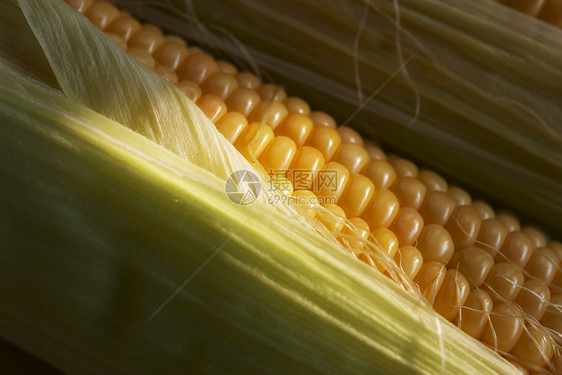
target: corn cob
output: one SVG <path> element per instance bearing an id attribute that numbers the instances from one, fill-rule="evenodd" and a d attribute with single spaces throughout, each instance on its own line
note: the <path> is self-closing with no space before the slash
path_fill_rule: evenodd
<path id="1" fill-rule="evenodd" d="M 126 46 L 132 55 L 181 88 L 188 86 L 187 92 L 224 134 L 234 142 L 244 135 L 250 121 L 260 121 L 272 127 L 257 148 L 250 147 L 256 136 L 252 133 L 242 142 L 237 144 L 240 151 L 254 161 L 259 161 L 265 170 L 310 169 L 312 174 L 323 167 L 326 160 L 335 160 L 330 168 L 338 167 L 350 180 L 334 192 L 341 207 L 330 206 L 330 211 L 341 217 L 349 216 L 354 226 L 369 236 L 392 257 L 400 244 L 406 251 L 397 253 L 397 260 L 407 253 L 420 253 L 427 262 L 422 269 L 418 284 L 429 281 L 422 290 L 440 313 L 450 320 L 455 320 L 459 307 L 450 302 L 450 297 L 455 300 L 468 298 L 468 282 L 478 283 L 476 276 L 466 280 L 455 268 L 465 267 L 465 273 L 478 272 L 461 259 L 474 259 L 471 255 L 461 256 L 480 250 L 473 247 L 482 221 L 491 220 L 495 212 L 481 201 L 471 204 L 469 195 L 459 189 L 449 189 L 442 178 L 430 171 L 418 171 L 412 163 L 396 158 L 384 164 L 382 173 L 377 166 L 385 156 L 379 148 L 371 145 L 362 148 L 362 139 L 349 128 L 340 128 L 329 137 L 340 139 L 341 147 L 317 140 L 320 150 L 305 145 L 315 132 L 324 132 L 334 121 L 324 114 L 307 117 L 307 104 L 295 97 L 288 101 L 283 90 L 260 83 L 253 97 L 263 102 L 255 112 L 247 110 L 251 120 L 245 121 L 233 111 L 240 107 L 229 105 L 228 97 L 236 93 L 235 82 L 241 87 L 244 81 L 232 79 L 235 72 L 230 65 L 221 64 L 224 70 L 221 74 L 219 65 L 198 50 L 190 55 L 175 38 L 170 38 L 166 45 L 164 36 L 151 26 L 144 26 L 136 37 L 131 31 L 130 46 L 125 39 L 126 35 L 111 34 L 121 47 Z M 74 2 L 98 28 L 112 28 L 112 32 L 124 29 L 117 22 L 120 13 L 103 1 L 87 7 L 88 2 Z M 454 203 L 446 205 L 444 213 L 423 205 L 431 192 L 448 193 Z M 510 247 L 494 246 L 496 258 L 506 254 L 510 261 L 524 267 L 525 259 L 511 259 L 509 255 L 524 252 L 528 262 L 532 250 L 521 251 L 516 240 L 517 244 Z M 533 242 L 534 247 L 544 246 L 546 241 L 540 232 L 525 228 L 520 231 L 513 232 L 526 239 L 518 242 Z M 344 231 L 344 223 L 314 211 L 310 215 L 317 217 L 331 231 Z M 536 279 L 550 278 L 536 262 L 527 271 Z M 371 256 L 360 251 L 365 238 L 359 240 L 358 258 L 375 265 Z M 507 300 L 512 300 L 517 296 L 509 295 L 499 286 L 491 289 Z M 495 267 L 486 281 L 492 285 L 495 275 L 505 275 Z M 506 345 L 529 346 L 525 341 L 512 338 Z M 500 242 L 505 240 L 505 231 L 492 231 L 491 236 L 500 237 Z M 177 50 L 169 54 L 160 52 L 165 46 L 172 46 Z M 173 61 L 179 71 L 174 72 L 174 67 L 163 65 L 164 61 Z M 436 206 L 443 206 L 442 196 L 433 199 Z M 424 228 L 426 218 L 433 218 L 442 224 L 429 222 Z M 180 81 L 177 77 L 192 78 L 191 82 Z M 405 269 L 406 273 L 414 278 L 412 269 Z M 419 239 L 419 250 L 411 246 Z M 484 238 L 484 251 L 490 247 Z M 250 105 L 248 101 L 241 106 L 247 109 Z M 454 252 L 457 259 L 449 264 Z M 358 218 L 367 210 L 364 220 Z M 451 268 L 445 273 L 444 263 Z M 402 265 L 410 264 L 402 258 Z M 352 230 L 350 235 L 357 234 L 357 230 Z M 257 131 L 265 128 L 253 126 Z M 533 357 L 526 361 L 532 365 Z M 502 222 L 497 219 L 492 226 Z M 345 244 L 349 241 L 342 237 Z"/>
<path id="2" fill-rule="evenodd" d="M 482 290 L 474 289 L 471 306 L 486 305 L 485 313 L 491 313 L 493 304 L 490 295 L 498 306 L 494 313 L 502 314 L 503 302 L 515 301 L 521 290 L 525 279 L 519 268 L 526 267 L 535 249 L 546 246 L 546 237 L 533 228 L 524 228 L 507 236 L 507 227 L 494 218 L 495 214 L 491 207 L 480 201 L 471 202 L 470 196 L 459 188 L 451 189 L 451 202 L 439 196 L 428 200 L 423 215 L 419 213 L 428 192 L 448 193 L 448 185 L 442 177 L 428 170 L 418 171 L 415 165 L 403 159 L 393 159 L 380 168 L 380 161 L 387 158 L 378 148 L 376 158 L 371 164 L 369 150 L 362 147 L 363 141 L 357 133 L 345 126 L 329 132 L 331 126 L 315 123 L 309 118 L 309 107 L 300 99 L 293 97 L 291 111 L 282 103 L 288 98 L 283 90 L 254 80 L 255 92 L 245 91 L 253 99 L 239 97 L 228 106 L 228 98 L 236 92 L 240 84 L 235 70 L 220 72 L 216 63 L 207 57 L 194 61 L 185 44 L 182 49 L 175 40 L 165 44 L 163 33 L 151 32 L 136 36 L 119 22 L 119 11 L 105 2 L 79 2 L 72 5 L 84 13 L 95 26 L 110 33 L 121 29 L 121 34 L 112 34 L 121 46 L 127 46 L 125 38 L 133 34 L 132 43 L 128 48 L 143 46 L 146 52 L 155 54 L 155 62 L 171 69 L 178 69 L 178 73 L 159 67 L 146 55 L 138 59 L 142 62 L 151 61 L 148 65 L 172 83 L 179 84 L 178 74 L 194 79 L 189 85 L 203 84 L 200 90 L 204 97 L 191 97 L 229 140 L 234 143 L 251 121 L 265 123 L 276 133 L 261 143 L 254 153 L 246 149 L 251 142 L 247 141 L 238 144 L 239 150 L 253 160 L 257 159 L 265 171 L 286 171 L 311 170 L 310 183 L 298 190 L 310 190 L 315 172 L 323 168 L 327 159 L 341 171 L 340 185 L 334 195 L 341 209 L 331 209 L 340 217 L 352 219 L 355 226 L 348 235 L 360 230 L 363 235 L 355 242 L 359 244 L 370 238 L 401 264 L 404 272 L 414 279 L 424 295 L 441 315 L 463 327 L 476 338 L 484 337 L 485 342 L 506 353 L 515 349 L 516 357 L 528 366 L 545 367 L 554 354 L 553 339 L 543 330 L 532 332 L 545 342 L 546 361 L 521 349 L 530 342 L 523 325 L 516 318 L 495 324 L 506 328 L 505 334 L 494 329 L 494 317 L 485 331 L 487 321 L 481 317 L 474 318 L 479 324 L 463 319 L 459 308 L 469 299 L 470 283 L 476 288 L 486 283 L 489 294 Z M 546 258 L 534 257 L 528 270 L 531 282 L 539 279 L 537 287 L 544 289 L 553 280 L 547 271 L 550 262 L 555 271 L 550 271 L 553 278 L 560 265 L 559 254 Z M 545 312 L 549 298 L 526 305 L 525 313 L 541 305 L 538 321 Z M 375 189 L 391 188 L 388 199 L 382 199 L 382 208 L 374 197 Z M 343 223 L 339 225 L 322 216 L 320 220 L 331 230 L 342 231 Z M 355 246 L 358 258 L 372 265 L 378 263 L 362 252 L 361 246 Z M 417 263 L 404 258 L 398 246 L 409 246 L 408 254 L 418 259 Z M 511 263 L 499 263 L 494 267 L 494 258 L 486 252 L 492 252 L 498 262 L 506 258 Z M 504 279 L 514 273 L 518 276 L 506 285 Z M 482 221 L 493 230 L 485 230 L 479 235 Z M 518 311 L 505 307 L 509 314 L 516 316 Z M 255 110 L 250 110 L 256 101 L 262 101 Z M 495 244 L 490 246 L 488 237 L 494 237 Z M 360 217 L 368 208 L 373 213 Z M 420 236 L 418 249 L 412 246 Z M 329 135 L 313 136 L 327 130 Z M 250 120 L 239 116 L 242 111 Z M 428 263 L 420 268 L 423 259 Z M 405 269 L 405 265 L 419 267 Z M 304 144 L 317 146 L 316 150 Z M 476 238 L 480 243 L 475 248 Z M 390 226 L 392 232 L 384 229 Z M 561 244 L 552 243 L 555 248 Z M 330 125 L 336 124 L 331 118 Z"/>

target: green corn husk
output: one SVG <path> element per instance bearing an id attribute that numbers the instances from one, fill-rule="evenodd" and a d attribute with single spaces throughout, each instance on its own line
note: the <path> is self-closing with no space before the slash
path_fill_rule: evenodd
<path id="1" fill-rule="evenodd" d="M 232 36 L 242 41 L 254 63 L 264 75 L 287 87 L 290 94 L 303 96 L 314 108 L 335 115 L 340 124 L 348 120 L 362 104 L 366 105 L 347 123 L 368 136 L 377 138 L 392 151 L 400 153 L 440 172 L 453 181 L 499 208 L 507 208 L 519 214 L 525 221 L 540 225 L 554 234 L 562 233 L 562 92 L 562 31 L 490 0 L 397 0 L 304 1 L 300 0 L 228 1 L 214 0 L 197 2 L 171 1 L 177 9 L 186 10 L 186 15 L 173 13 L 162 2 L 129 0 L 120 0 L 119 4 L 141 17 L 166 27 L 169 31 L 183 35 L 241 62 L 247 61 L 247 55 L 230 42 Z M 406 74 L 399 69 L 406 63 Z"/>

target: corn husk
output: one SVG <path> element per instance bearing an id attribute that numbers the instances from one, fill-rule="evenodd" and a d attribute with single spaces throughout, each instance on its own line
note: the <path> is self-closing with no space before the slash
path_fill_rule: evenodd
<path id="1" fill-rule="evenodd" d="M 0 69 L 0 235 L 3 240 L 0 255 L 0 336 L 35 354 L 65 372 L 75 374 L 277 373 L 376 374 L 472 374 L 515 373 L 513 368 L 492 351 L 462 333 L 385 276 L 353 260 L 332 243 L 312 233 L 299 220 L 260 200 L 248 206 L 234 205 L 224 193 L 225 176 L 231 170 L 248 164 L 228 145 L 211 137 L 212 148 L 202 134 L 219 137 L 212 124 L 172 87 L 116 49 L 111 40 L 89 25 L 87 20 L 57 0 L 5 2 L 0 5 L 4 19 L 26 19 L 26 24 L 15 24 L 31 58 L 19 56 L 20 48 L 3 49 Z M 167 130 L 177 137 L 189 137 L 189 148 L 166 136 Z M 34 66 L 47 60 L 51 70 Z M 126 79 L 137 79 L 124 86 Z"/>

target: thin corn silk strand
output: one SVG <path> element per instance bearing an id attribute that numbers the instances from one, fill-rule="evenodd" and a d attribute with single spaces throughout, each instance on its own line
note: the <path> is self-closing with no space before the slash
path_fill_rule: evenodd
<path id="1" fill-rule="evenodd" d="M 414 0 L 399 1 L 401 46 L 404 57 L 416 56 L 406 68 L 420 94 L 421 108 L 415 124 L 407 128 L 416 112 L 416 96 L 411 84 L 402 74 L 365 106 L 349 125 L 368 135 L 374 135 L 394 149 L 428 165 L 443 170 L 449 177 L 501 206 L 518 207 L 518 213 L 555 233 L 560 231 L 562 175 L 561 169 L 562 115 L 559 104 L 562 98 L 555 82 L 562 80 L 562 58 L 561 31 L 487 0 L 464 1 Z M 325 109 L 342 121 L 357 109 L 353 43 L 365 5 L 364 1 L 333 2 L 329 1 L 301 2 L 238 2 L 219 5 L 212 1 L 194 4 L 199 20 L 225 28 L 244 42 L 262 69 L 294 92 L 308 98 L 312 106 Z M 395 43 L 390 42 L 396 31 L 394 0 L 373 1 L 366 28 L 362 33 L 357 59 L 362 78 L 361 84 L 366 94 L 373 92 L 399 65 Z M 197 40 L 198 34 L 191 34 L 191 27 L 160 7 L 143 6 L 139 1 L 121 1 L 129 10 L 166 26 L 169 30 Z M 239 56 L 236 48 L 222 50 L 226 55 Z M 419 148 L 419 136 L 427 140 L 428 147 Z"/>
<path id="2" fill-rule="evenodd" d="M 0 106 L 3 119 L 0 129 L 5 130 L 17 119 L 17 129 L 35 130 L 78 157 L 86 157 L 96 149 L 112 157 L 109 165 L 90 165 L 94 178 L 123 164 L 132 175 L 127 178 L 116 172 L 123 186 L 136 186 L 134 190 L 150 187 L 153 195 L 161 189 L 168 196 L 176 197 L 174 204 L 168 206 L 171 226 L 194 239 L 211 241 L 218 234 L 230 237 L 233 244 L 198 276 L 200 282 L 215 280 L 236 303 L 224 304 L 218 296 L 188 288 L 178 296 L 177 303 L 165 309 L 154 319 L 185 321 L 205 319 L 218 319 L 249 334 L 241 343 L 246 347 L 273 347 L 285 355 L 280 363 L 274 355 L 268 372 L 282 371 L 288 363 L 324 373 L 351 373 L 361 368 L 379 369 L 387 374 L 413 373 L 430 374 L 440 372 L 442 358 L 446 358 L 446 373 L 509 373 L 511 369 L 473 341 L 461 335 L 450 324 L 442 322 L 445 357 L 435 347 L 436 337 L 431 327 L 436 315 L 380 274 L 367 279 L 358 265 L 320 237 L 308 235 L 308 230 L 263 205 L 240 206 L 230 204 L 222 192 L 222 179 L 182 159 L 109 119 L 36 84 L 0 63 Z M 117 334 L 111 317 L 108 324 L 84 325 L 77 316 L 94 313 L 74 304 L 46 303 L 42 311 L 32 309 L 17 316 L 31 326 L 46 317 L 65 316 L 65 325 L 39 325 L 35 329 L 70 344 L 74 355 L 95 368 L 103 368 L 104 372 L 124 370 L 123 362 L 142 373 L 147 365 L 168 374 L 186 365 L 182 355 L 171 349 L 185 339 L 181 325 L 153 331 L 150 325 L 138 325 L 155 307 L 153 286 L 163 292 L 175 287 L 189 264 L 198 264 L 204 254 L 187 250 L 180 242 L 167 249 L 176 263 L 171 274 L 162 274 L 160 266 L 162 259 L 152 259 L 150 266 L 134 261 L 130 265 L 147 284 L 142 293 L 153 296 L 147 300 L 143 298 L 128 318 L 128 330 L 141 329 L 146 339 Z M 81 227 L 72 217 L 78 214 L 59 204 L 51 207 L 57 214 L 47 219 L 69 230 L 87 235 L 89 226 Z M 200 206 L 202 227 L 216 235 L 195 232 L 181 225 L 185 207 L 197 202 L 192 208 Z M 79 286 L 83 282 L 95 288 L 103 280 L 101 292 L 112 286 L 111 272 L 94 283 L 88 279 L 96 275 L 88 266 L 74 275 Z M 254 279 L 252 286 L 243 290 L 230 287 L 216 273 L 228 270 L 242 279 Z M 221 324 L 199 336 L 202 344 L 219 339 L 224 330 Z M 49 256 L 68 265 L 76 261 L 58 249 Z M 97 233 L 102 249 L 117 249 L 113 239 Z M 253 224 L 244 229 L 251 235 L 239 236 L 233 229 L 251 218 Z M 151 255 L 138 246 L 132 259 L 149 260 Z M 4 299 L 3 314 L 13 314 L 13 299 Z M 84 367 L 68 360 L 65 368 L 82 374 Z M 92 349 L 92 341 L 108 345 L 112 354 L 108 357 L 103 348 Z M 48 276 L 52 270 L 46 265 L 37 269 L 36 277 Z M 154 203 L 152 198 L 134 204 L 149 209 Z M 346 352 L 345 362 L 331 354 L 334 350 Z M 158 354 L 164 341 L 168 343 L 165 358 Z M 178 308 L 178 304 L 188 307 L 194 300 L 198 307 L 194 310 Z M 75 161 L 68 159 L 65 168 L 74 168 Z M 4 275 L 14 276 L 16 267 L 5 271 Z M 270 307 L 277 304 L 283 306 L 272 314 Z M 103 298 L 98 301 L 105 309 L 108 301 Z M 400 350 L 407 350 L 411 355 L 402 357 Z M 473 359 L 470 363 L 461 365 L 463 358 Z M 282 228 L 288 228 L 293 235 L 289 237 Z M 4 146 L 9 144 L 10 138 L 3 137 Z M 322 359 L 312 363 L 307 360 L 312 357 Z M 143 173 L 133 179 L 135 169 Z M 218 219 L 226 225 L 211 224 Z M 243 366 L 256 366 L 250 360 Z M 160 184 L 145 182 L 156 179 Z M 280 224 L 271 227 L 270 220 Z M 91 291 L 83 297 L 90 300 Z M 88 143 L 75 143 L 79 139 Z"/>

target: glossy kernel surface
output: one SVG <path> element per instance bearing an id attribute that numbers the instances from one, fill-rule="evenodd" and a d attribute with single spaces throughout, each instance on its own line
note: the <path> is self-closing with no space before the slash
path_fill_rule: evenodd
<path id="1" fill-rule="evenodd" d="M 381 160 L 386 161 L 387 159 L 386 155 L 382 149 L 379 146 L 368 140 L 364 139 L 364 147 L 368 154 L 370 159 L 373 160 Z"/>
<path id="2" fill-rule="evenodd" d="M 252 158 L 259 158 L 267 146 L 272 142 L 275 137 L 272 129 L 268 126 L 258 123 L 251 123 L 237 140 L 235 146 L 248 160 L 252 160 Z"/>
<path id="3" fill-rule="evenodd" d="M 505 225 L 508 230 L 508 232 L 511 232 L 520 230 L 520 226 L 519 219 L 513 214 L 503 211 L 505 212 L 500 212 L 496 214 L 495 218 L 500 221 Z"/>
<path id="4" fill-rule="evenodd" d="M 406 159 L 402 158 L 396 158 L 389 160 L 389 162 L 395 170 L 396 174 L 398 178 L 409 177 L 416 177 L 418 173 L 418 169 L 416 165 L 410 161 Z"/>
<path id="5" fill-rule="evenodd" d="M 457 315 L 460 309 L 464 304 L 468 298 L 470 291 L 470 287 L 468 282 L 465 277 L 461 273 L 454 269 L 449 269 L 446 273 L 443 284 L 438 293 L 433 304 L 434 310 L 448 320 L 453 321 Z"/>
<path id="6" fill-rule="evenodd" d="M 398 213 L 400 206 L 397 198 L 389 189 L 379 189 L 376 190 L 370 205 L 366 209 L 362 216 L 371 228 L 388 228 Z"/>
<path id="7" fill-rule="evenodd" d="M 187 80 L 181 80 L 183 81 L 179 81 L 176 85 L 188 98 L 194 101 L 197 101 L 201 95 L 201 91 L 199 85 L 191 81 Z"/>
<path id="8" fill-rule="evenodd" d="M 239 85 L 240 88 L 255 89 L 257 89 L 261 84 L 261 80 L 255 75 L 251 73 L 247 72 L 240 72 L 237 74 L 237 78 Z"/>
<path id="9" fill-rule="evenodd" d="M 158 63 L 164 66 L 166 66 L 174 70 L 189 56 L 189 52 L 186 46 L 180 44 L 176 42 L 172 41 L 173 42 L 167 42 L 158 49 L 154 55 L 155 58 Z"/>
<path id="10" fill-rule="evenodd" d="M 165 43 L 164 37 L 161 31 L 156 31 L 151 28 L 147 28 L 143 26 L 144 27 L 133 36 L 131 38 L 129 42 L 129 47 L 134 48 L 138 48 L 146 50 L 151 55 L 155 53 L 157 49 Z"/>
<path id="11" fill-rule="evenodd" d="M 471 205 L 473 209 L 477 211 L 480 216 L 482 220 L 490 219 L 495 217 L 495 213 L 493 209 L 490 205 L 483 201 L 479 200 L 474 200 Z"/>
<path id="12" fill-rule="evenodd" d="M 390 228 L 396 235 L 401 246 L 412 245 L 417 241 L 424 227 L 424 222 L 422 217 L 417 210 L 407 207 L 401 207 L 397 216 L 391 225 Z"/>
<path id="13" fill-rule="evenodd" d="M 445 226 L 451 235 L 455 244 L 455 248 L 459 249 L 462 248 L 474 245 L 481 225 L 481 219 L 479 214 L 474 209 L 469 206 L 457 206 L 451 217 Z"/>
<path id="14" fill-rule="evenodd" d="M 416 247 L 410 246 L 401 246 L 395 256 L 395 261 L 408 277 L 413 281 L 421 269 L 424 261 L 422 256 L 420 252 Z"/>
<path id="15" fill-rule="evenodd" d="M 336 122 L 333 117 L 326 113 L 321 111 L 314 111 L 310 113 L 310 117 L 312 121 L 315 126 L 324 126 L 332 128 L 336 128 Z"/>
<path id="16" fill-rule="evenodd" d="M 84 13 L 94 4 L 94 0 L 66 0 L 67 3 L 74 9 L 80 12 L 80 13 Z"/>
<path id="17" fill-rule="evenodd" d="M 229 74 L 235 76 L 238 74 L 238 70 L 234 65 L 227 61 L 221 60 L 217 60 L 217 65 L 219 69 L 220 72 Z"/>
<path id="18" fill-rule="evenodd" d="M 201 85 L 202 92 L 216 95 L 220 97 L 226 101 L 238 88 L 238 82 L 234 76 L 226 73 L 219 72 L 207 78 Z"/>
<path id="19" fill-rule="evenodd" d="M 288 169 L 297 151 L 297 146 L 290 138 L 282 136 L 277 136 L 259 158 L 258 160 L 266 172 L 270 173 L 270 171 L 282 171 Z"/>
<path id="20" fill-rule="evenodd" d="M 372 180 L 376 188 L 390 188 L 395 181 L 397 176 L 395 171 L 393 167 L 386 161 L 382 160 L 375 160 L 372 159 L 365 169 L 364 168 L 363 174 Z"/>
<path id="21" fill-rule="evenodd" d="M 492 269 L 486 280 L 486 286 L 494 299 L 494 300 L 509 301 L 514 301 L 520 293 L 524 280 L 524 275 L 520 268 L 512 264 L 511 263 L 500 263 L 496 263 Z"/>
<path id="22" fill-rule="evenodd" d="M 470 195 L 463 189 L 457 186 L 450 186 L 447 191 L 447 194 L 452 197 L 455 201 L 457 205 L 463 205 L 467 206 L 472 204 L 472 199 Z"/>
<path id="23" fill-rule="evenodd" d="M 525 226 L 521 228 L 521 232 L 525 233 L 531 239 L 533 243 L 536 248 L 542 247 L 546 245 L 548 241 L 547 236 L 544 232 L 537 228 L 530 226 Z"/>
<path id="24" fill-rule="evenodd" d="M 109 32 L 106 31 L 105 34 L 112 38 L 115 43 L 119 45 L 119 47 L 123 50 L 127 50 L 127 45 L 125 41 L 122 37 L 117 34 Z"/>
<path id="25" fill-rule="evenodd" d="M 481 225 L 475 245 L 487 251 L 491 256 L 495 258 L 505 242 L 509 232 L 506 226 L 499 220 L 495 218 L 491 218 L 482 221 Z"/>
<path id="26" fill-rule="evenodd" d="M 126 52 L 130 56 L 134 58 L 134 59 L 150 68 L 153 68 L 156 64 L 155 60 L 154 59 L 149 53 L 144 50 L 136 48 L 128 48 Z"/>
<path id="27" fill-rule="evenodd" d="M 314 126 L 305 144 L 306 145 L 313 147 L 321 151 L 327 161 L 333 160 L 332 159 L 341 144 L 341 138 L 335 129 L 330 127 L 324 126 Z"/>
<path id="28" fill-rule="evenodd" d="M 255 89 L 259 93 L 263 100 L 270 101 L 277 101 L 282 102 L 288 97 L 284 89 L 276 85 L 272 84 L 262 84 Z"/>
<path id="29" fill-rule="evenodd" d="M 230 111 L 235 111 L 241 113 L 247 117 L 251 114 L 261 101 L 261 97 L 259 95 L 255 90 L 246 88 L 240 88 L 229 96 L 226 102 L 227 106 Z"/>
<path id="30" fill-rule="evenodd" d="M 550 303 L 543 317 L 540 321 L 543 326 L 551 329 L 558 333 L 562 334 L 562 295 L 558 294 L 551 297 Z"/>
<path id="31" fill-rule="evenodd" d="M 175 73 L 171 68 L 157 64 L 156 64 L 153 69 L 153 70 L 163 78 L 174 85 L 178 83 L 178 79 L 176 74 Z"/>
<path id="32" fill-rule="evenodd" d="M 494 259 L 489 253 L 482 249 L 474 246 L 470 246 L 456 252 L 450 264 L 450 268 L 458 269 L 469 281 L 473 287 L 481 287 L 486 280 L 494 265 Z"/>
<path id="33" fill-rule="evenodd" d="M 320 168 L 314 183 L 313 190 L 320 197 L 332 197 L 336 199 L 336 201 L 340 199 L 345 190 L 350 179 L 350 172 L 342 165 L 335 162 L 329 162 Z"/>
<path id="34" fill-rule="evenodd" d="M 249 121 L 254 122 L 262 122 L 268 125 L 273 129 L 283 122 L 288 113 L 287 109 L 282 103 L 278 101 L 274 101 L 262 100 L 256 107 L 250 116 Z"/>
<path id="35" fill-rule="evenodd" d="M 423 265 L 420 271 L 414 280 L 414 282 L 418 285 L 423 296 L 432 304 L 443 284 L 447 270 L 443 263 L 435 261 L 426 261 Z"/>
<path id="36" fill-rule="evenodd" d="M 213 123 L 217 122 L 227 113 L 227 109 L 226 105 L 223 100 L 219 97 L 211 94 L 204 94 L 198 99 L 197 104 L 198 106 Z"/>
<path id="37" fill-rule="evenodd" d="M 532 239 L 524 233 L 520 231 L 516 231 L 508 234 L 499 254 L 495 255 L 497 260 L 503 262 L 508 261 L 520 267 L 524 267 L 529 261 L 535 250 Z"/>
<path id="38" fill-rule="evenodd" d="M 196 54 L 192 54 L 180 64 L 176 72 L 180 80 L 190 80 L 199 85 L 207 78 L 218 72 L 218 67 L 214 59 L 210 55 L 203 53 L 198 53 Z"/>
<path id="39" fill-rule="evenodd" d="M 217 122 L 217 129 L 230 143 L 234 143 L 247 127 L 248 126 L 248 122 L 245 116 L 237 112 L 229 112 Z"/>
<path id="40" fill-rule="evenodd" d="M 456 325 L 466 333 L 474 338 L 478 339 L 482 337 L 486 325 L 488 321 L 489 314 L 492 310 L 494 305 L 491 296 L 485 291 L 481 289 L 473 289 L 470 293 L 465 303 L 456 318 Z"/>
<path id="41" fill-rule="evenodd" d="M 350 173 L 355 174 L 360 173 L 363 168 L 369 163 L 369 158 L 367 153 L 364 148 L 356 144 L 350 143 L 342 143 L 339 148 L 333 160 L 338 162 L 347 167 L 350 171 Z"/>
<path id="42" fill-rule="evenodd" d="M 328 231 L 333 232 L 341 232 L 345 224 L 346 215 L 342 209 L 338 205 L 332 204 L 328 204 L 323 206 L 323 208 L 318 210 L 317 217 L 321 223 L 325 226 Z"/>
<path id="43" fill-rule="evenodd" d="M 310 190 L 313 186 L 313 181 L 317 179 L 319 169 L 325 165 L 325 161 L 323 155 L 317 150 L 313 148 L 305 146 L 298 149 L 290 167 L 290 179 L 293 184 L 295 190 Z M 351 217 L 349 214 L 347 216 Z"/>
<path id="44" fill-rule="evenodd" d="M 432 171 L 428 170 L 421 170 L 416 177 L 424 183 L 429 191 L 439 191 L 446 192 L 448 188 L 448 185 L 445 179 L 436 173 Z"/>
<path id="45" fill-rule="evenodd" d="M 512 354 L 522 361 L 538 367 L 545 367 L 550 359 L 552 359 L 554 352 L 553 344 L 547 332 L 543 329 L 528 324 L 512 351 Z"/>
<path id="46" fill-rule="evenodd" d="M 447 194 L 442 191 L 428 191 L 420 210 L 425 222 L 428 224 L 434 224 L 445 225 L 453 213 L 457 205 L 455 201 Z"/>
<path id="47" fill-rule="evenodd" d="M 525 269 L 530 275 L 530 276 L 541 280 L 546 283 L 551 283 L 559 270 L 560 264 L 560 259 L 557 253 L 548 247 L 542 247 L 536 250 L 528 264 L 526 265 Z"/>
<path id="48" fill-rule="evenodd" d="M 428 224 L 423 229 L 418 241 L 418 245 L 417 246 L 423 256 L 425 261 L 438 261 L 444 263 L 449 262 L 453 256 L 455 250 L 453 241 L 448 231 L 442 226 L 435 224 Z"/>
<path id="49" fill-rule="evenodd" d="M 360 146 L 363 146 L 363 140 L 361 136 L 353 129 L 349 127 L 345 126 L 341 126 L 337 128 L 338 133 L 339 133 L 343 143 L 352 143 L 356 144 Z"/>
<path id="50" fill-rule="evenodd" d="M 288 137 L 292 139 L 297 145 L 297 147 L 302 147 L 310 135 L 314 127 L 312 122 L 308 116 L 298 113 L 289 113 L 285 118 L 281 124 L 274 130 L 277 135 L 283 135 Z"/>
<path id="51" fill-rule="evenodd" d="M 347 235 L 344 237 L 342 237 L 342 242 L 346 245 L 353 249 L 358 250 L 363 250 L 366 242 L 370 236 L 370 229 L 367 224 L 363 219 L 356 217 L 351 217 L 349 220 L 349 225 L 345 225 L 342 230 L 342 234 Z"/>
<path id="52" fill-rule="evenodd" d="M 309 115 L 310 113 L 310 108 L 307 102 L 300 98 L 296 97 L 289 97 L 283 101 L 289 113 L 297 113 L 305 115 Z"/>
<path id="53" fill-rule="evenodd" d="M 494 348 L 497 346 L 498 349 L 509 353 L 516 345 L 523 332 L 524 326 L 524 320 L 518 316 L 520 315 L 517 309 L 511 305 L 503 303 L 495 306 L 490 317 L 490 321 L 485 328 L 482 340 L 489 345 Z"/>
<path id="54" fill-rule="evenodd" d="M 377 228 L 371 232 L 374 238 L 374 242 L 378 245 L 383 252 L 391 258 L 393 258 L 398 250 L 398 241 L 396 237 L 393 232 L 385 228 Z"/>
<path id="55" fill-rule="evenodd" d="M 427 188 L 423 182 L 416 178 L 412 177 L 404 177 L 399 179 L 392 185 L 391 189 L 395 194 L 399 201 L 401 207 L 410 207 L 418 210 L 421 206 L 425 198 L 427 192 Z"/>
<path id="56" fill-rule="evenodd" d="M 105 31 L 108 32 L 114 33 L 120 36 L 127 42 L 138 32 L 142 29 L 141 24 L 135 19 L 130 16 L 122 15 L 109 24 Z"/>
<path id="57" fill-rule="evenodd" d="M 348 217 L 356 217 L 362 215 L 370 202 L 375 192 L 375 188 L 372 182 L 367 177 L 360 175 L 353 175 L 344 193 L 338 202 L 338 203 L 344 210 Z"/>
<path id="58" fill-rule="evenodd" d="M 91 5 L 85 13 L 85 14 L 92 24 L 101 30 L 105 30 L 110 23 L 119 17 L 120 13 L 118 9 L 112 4 L 106 1 L 98 1 Z"/>
<path id="59" fill-rule="evenodd" d="M 548 285 L 541 281 L 537 280 L 527 280 L 524 285 L 517 299 L 517 304 L 521 307 L 523 311 L 532 316 L 539 321 L 542 319 L 548 307 L 551 297 L 551 293 Z"/>

